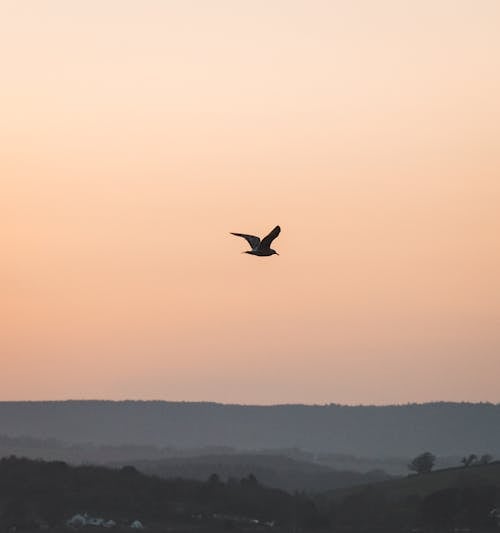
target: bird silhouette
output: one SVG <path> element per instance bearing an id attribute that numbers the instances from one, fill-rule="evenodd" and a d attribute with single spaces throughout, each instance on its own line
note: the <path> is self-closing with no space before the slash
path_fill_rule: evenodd
<path id="1" fill-rule="evenodd" d="M 272 241 L 279 236 L 281 230 L 280 226 L 276 226 L 270 233 L 261 240 L 259 237 L 252 235 L 231 232 L 231 234 L 246 239 L 250 246 L 252 250 L 243 252 L 245 253 L 258 256 L 270 256 L 275 254 L 279 255 L 275 250 L 270 248 Z"/>

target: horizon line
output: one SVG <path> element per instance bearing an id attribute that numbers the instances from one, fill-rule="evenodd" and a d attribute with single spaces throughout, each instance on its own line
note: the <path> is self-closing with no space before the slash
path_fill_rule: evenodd
<path id="1" fill-rule="evenodd" d="M 68 398 L 66 399 L 46 399 L 24 400 L 0 400 L 0 404 L 15 403 L 159 403 L 182 404 L 214 405 L 228 407 L 254 407 L 258 408 L 273 407 L 345 407 L 349 408 L 362 407 L 392 407 L 423 406 L 443 404 L 454 405 L 484 405 L 499 406 L 500 402 L 485 401 L 455 400 L 432 400 L 421 402 L 387 403 L 374 404 L 364 403 L 338 403 L 334 402 L 324 403 L 300 403 L 290 402 L 261 404 L 228 402 L 224 402 L 209 400 L 179 400 L 157 399 L 139 399 L 127 398 L 123 399 L 75 398 Z"/>

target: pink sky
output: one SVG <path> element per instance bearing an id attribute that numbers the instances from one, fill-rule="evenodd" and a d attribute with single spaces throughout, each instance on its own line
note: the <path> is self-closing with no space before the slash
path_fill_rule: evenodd
<path id="1" fill-rule="evenodd" d="M 496 0 L 212 1 L 11 1 L 0 5 L 0 45 L 3 52 L 0 79 L 0 202 L 3 259 L 0 265 L 0 354 L 2 358 L 1 400 L 85 398 L 199 400 L 246 403 L 386 403 L 439 400 L 500 401 L 500 31 L 500 3 Z M 274 246 L 281 255 L 263 259 L 244 255 L 245 242 L 228 234 L 232 231 L 264 234 L 278 223 L 283 229 Z"/>

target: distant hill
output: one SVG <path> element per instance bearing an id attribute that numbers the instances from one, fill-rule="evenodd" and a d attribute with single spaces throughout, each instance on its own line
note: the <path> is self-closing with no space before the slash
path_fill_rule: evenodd
<path id="1" fill-rule="evenodd" d="M 500 455 L 500 405 L 463 403 L 436 403 L 393 406 L 346 406 L 334 405 L 316 406 L 296 405 L 250 406 L 201 403 L 150 401 L 67 401 L 63 402 L 0 402 L 0 427 L 3 434 L 11 436 L 29 436 L 39 438 L 52 438 L 73 443 L 91 443 L 109 445 L 151 445 L 163 447 L 188 448 L 211 446 L 227 446 L 239 449 L 250 450 L 294 447 L 315 453 L 335 452 L 366 457 L 411 457 L 427 449 L 437 455 L 462 455 L 470 453 Z"/>
<path id="2" fill-rule="evenodd" d="M 97 445 L 90 443 L 70 443 L 59 440 L 22 436 L 9 436 L 0 434 L 0 457 L 6 457 L 12 455 L 34 459 L 66 461 L 75 464 L 85 463 L 98 464 L 105 464 L 113 462 L 123 462 L 127 464 L 134 460 L 157 459 L 182 455 L 180 450 L 165 448 L 149 445 Z M 197 450 L 192 450 L 191 453 L 203 453 Z"/>
<path id="3" fill-rule="evenodd" d="M 254 453 L 243 453 L 233 449 L 221 448 L 188 449 L 183 450 L 150 446 L 140 446 L 124 445 L 120 446 L 81 444 L 70 444 L 51 439 L 38 439 L 31 437 L 9 437 L 0 435 L 0 457 L 8 457 L 12 455 L 34 459 L 65 461 L 76 465 L 83 464 L 105 465 L 115 467 L 134 465 L 142 472 L 167 478 L 181 477 L 188 479 L 205 480 L 214 473 L 224 480 L 244 477 L 251 473 L 257 476 L 265 485 L 290 491 L 301 490 L 315 492 L 389 479 L 389 475 L 379 468 L 366 469 L 370 462 L 361 461 L 360 467 L 365 467 L 366 473 L 344 468 L 333 468 L 314 462 L 314 456 L 296 449 Z M 355 464 L 355 458 L 348 458 L 349 463 Z M 342 456 L 338 461 L 347 460 Z M 373 461 L 376 466 L 380 462 Z"/>
<path id="4" fill-rule="evenodd" d="M 374 471 L 363 474 L 358 472 L 348 471 L 339 471 L 314 463 L 292 459 L 281 455 L 255 454 L 233 454 L 229 455 L 207 455 L 203 456 L 146 461 L 134 461 L 130 463 L 142 472 L 167 478 L 181 478 L 205 480 L 213 473 L 217 474 L 222 480 L 239 479 L 251 474 L 255 475 L 264 485 L 278 488 L 293 492 L 297 490 L 302 491 L 320 492 L 340 487 L 349 487 L 389 479 L 389 476 L 382 471 Z"/>

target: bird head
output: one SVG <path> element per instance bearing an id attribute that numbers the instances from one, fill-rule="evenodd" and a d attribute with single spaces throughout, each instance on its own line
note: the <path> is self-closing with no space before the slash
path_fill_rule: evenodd
<path id="1" fill-rule="evenodd" d="M 273 253 L 272 254 L 278 255 L 280 254 L 273 249 L 269 250 Z"/>

